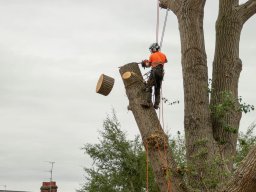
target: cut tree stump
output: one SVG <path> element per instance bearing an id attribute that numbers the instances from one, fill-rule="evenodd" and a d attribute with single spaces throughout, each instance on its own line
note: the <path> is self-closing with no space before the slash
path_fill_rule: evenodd
<path id="1" fill-rule="evenodd" d="M 102 74 L 99 79 L 96 87 L 96 92 L 105 96 L 107 96 L 111 91 L 113 87 L 115 79 L 114 81 L 114 78 L 111 77 L 104 74 Z"/>

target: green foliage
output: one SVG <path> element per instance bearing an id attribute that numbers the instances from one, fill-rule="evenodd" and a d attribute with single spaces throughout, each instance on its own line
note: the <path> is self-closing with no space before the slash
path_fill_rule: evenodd
<path id="1" fill-rule="evenodd" d="M 252 105 L 242 102 L 242 97 L 240 96 L 238 100 L 240 104 L 240 111 L 246 113 L 253 111 L 255 109 L 254 106 L 255 105 Z"/>
<path id="2" fill-rule="evenodd" d="M 237 154 L 235 160 L 235 166 L 236 168 L 239 164 L 244 158 L 246 156 L 253 145 L 256 145 L 256 135 L 254 133 L 256 126 L 256 122 L 253 122 L 249 127 L 246 132 L 247 133 L 240 133 L 239 135 L 237 149 Z"/>
<path id="3" fill-rule="evenodd" d="M 188 176 L 196 176 L 201 175 L 196 172 L 195 165 L 187 165 L 185 153 L 186 151 L 184 137 L 179 131 L 176 137 L 169 141 L 173 150 L 175 160 L 178 164 L 178 171 L 184 176 L 185 182 Z M 210 162 L 202 162 L 208 164 L 207 171 L 211 177 L 197 178 L 201 179 L 207 189 L 211 190 L 215 188 L 220 185 L 219 178 L 221 178 L 225 183 L 225 179 L 229 178 L 231 173 L 225 169 L 220 173 L 217 168 L 222 167 L 227 163 L 227 160 L 224 160 L 220 155 L 216 155 L 214 159 Z M 246 133 L 240 133 L 238 140 L 239 142 L 237 146 L 237 154 L 236 154 L 234 167 L 236 168 L 248 153 L 251 147 L 256 144 L 256 135 L 253 134 L 256 127 L 256 122 L 251 124 Z M 196 142 L 197 145 L 204 145 L 206 141 L 205 139 L 201 139 Z M 202 152 L 197 152 L 200 154 Z"/>
<path id="4" fill-rule="evenodd" d="M 103 124 L 103 130 L 100 131 L 99 143 L 95 144 L 87 144 L 82 148 L 93 160 L 93 165 L 89 168 L 84 168 L 86 175 L 85 182 L 78 192 L 98 192 L 102 191 L 107 192 L 146 192 L 146 154 L 142 143 L 138 135 L 134 140 L 128 140 L 125 134 L 120 128 L 120 124 L 117 119 L 114 112 L 112 117 L 107 117 Z M 173 154 L 178 166 L 177 171 L 184 176 L 185 181 L 187 181 L 188 176 L 196 176 L 200 175 L 195 170 L 195 165 L 187 165 L 185 152 L 186 150 L 184 137 L 179 131 L 177 136 L 169 140 L 173 153 Z M 218 155 L 210 162 L 203 162 L 209 164 L 207 171 L 211 177 L 200 178 L 207 189 L 215 189 L 219 184 L 219 177 L 224 179 L 230 176 L 230 172 L 223 170 L 222 173 L 217 172 L 217 167 L 222 167 L 226 162 Z M 235 160 L 235 166 L 236 168 L 239 164 L 248 153 L 252 145 L 256 145 L 256 136 L 252 134 L 256 126 L 256 122 L 254 122 L 248 129 L 246 133 L 240 133 L 238 139 L 237 154 Z M 154 192 L 160 192 L 155 182 L 154 176 L 149 162 L 149 191 Z M 208 141 L 205 139 L 201 139 L 196 142 L 197 145 L 203 145 Z M 198 154 L 204 155 L 207 151 L 199 151 Z"/>
<path id="5" fill-rule="evenodd" d="M 210 106 L 210 107 L 215 118 L 223 118 L 227 113 L 231 113 L 233 111 L 240 111 L 246 113 L 253 111 L 255 109 L 253 105 L 248 104 L 244 102 L 242 102 L 242 97 L 240 96 L 237 100 L 232 94 L 232 93 L 226 91 L 222 91 L 224 92 L 221 92 L 220 96 L 222 100 L 222 103 Z M 239 103 L 239 106 L 236 106 L 237 103 Z"/>
<path id="6" fill-rule="evenodd" d="M 223 183 L 231 174 L 227 169 L 223 169 L 220 173 L 218 167 L 224 168 L 224 167 L 227 162 L 227 160 L 223 160 L 220 155 L 217 155 L 209 162 L 206 163 L 208 164 L 207 171 L 210 176 L 211 177 L 208 177 L 202 178 L 203 183 L 205 183 L 205 185 L 209 190 L 216 189 L 220 184 L 220 177 L 222 180 Z"/>
<path id="7" fill-rule="evenodd" d="M 219 183 L 219 177 L 226 178 L 227 178 L 228 174 L 228 173 L 224 171 L 221 173 L 219 173 L 217 167 L 221 166 L 223 163 L 223 161 L 220 156 L 217 156 L 209 162 L 202 162 L 202 164 L 206 163 L 208 165 L 207 168 L 207 173 L 212 176 L 208 177 L 201 177 L 199 173 L 195 170 L 197 170 L 195 166 L 201 166 L 199 165 L 188 165 L 186 159 L 186 150 L 184 137 L 179 131 L 177 135 L 177 136 L 170 140 L 170 143 L 173 151 L 174 157 L 178 165 L 177 169 L 180 174 L 182 174 L 185 181 L 185 182 L 189 181 L 186 179 L 190 176 L 191 177 L 195 177 L 201 180 L 201 182 L 206 186 L 204 187 L 210 190 L 211 189 L 215 189 Z M 198 152 L 194 158 L 196 158 L 199 156 L 203 156 L 207 154 L 207 152 L 206 148 L 202 147 L 202 149 Z M 207 139 L 200 139 L 194 144 L 197 145 L 203 146 L 207 143 Z"/>
<path id="8" fill-rule="evenodd" d="M 229 113 L 235 110 L 236 110 L 236 101 L 233 96 L 230 92 L 222 92 L 221 95 L 222 101 L 223 102 L 218 104 L 210 106 L 214 117 L 217 119 L 223 119 L 227 113 Z"/>
<path id="9" fill-rule="evenodd" d="M 254 105 L 251 105 L 244 102 L 241 96 L 240 95 L 238 99 L 236 99 L 230 92 L 224 91 L 220 93 L 221 98 L 222 96 L 223 101 L 222 103 L 217 105 L 211 106 L 211 108 L 214 113 L 215 117 L 220 118 L 224 116 L 227 112 L 232 112 L 230 111 L 237 110 L 246 113 L 253 111 L 255 109 Z M 211 94 L 213 90 L 212 85 L 212 79 L 210 79 L 209 78 L 207 90 L 208 88 L 208 94 Z M 239 106 L 240 107 L 236 107 L 235 105 L 238 100 Z"/>
<path id="10" fill-rule="evenodd" d="M 186 150 L 184 137 L 178 130 L 177 135 L 177 136 L 170 140 L 170 145 L 173 151 L 173 155 L 178 165 L 178 169 L 183 173 L 185 172 L 187 161 L 186 163 L 186 158 L 185 154 Z"/>
<path id="11" fill-rule="evenodd" d="M 103 129 L 100 133 L 100 138 L 98 144 L 86 144 L 82 149 L 93 159 L 94 165 L 90 168 L 85 168 L 86 178 L 86 182 L 78 192 L 98 192 L 102 191 L 107 192 L 144 192 L 146 188 L 146 160 L 145 151 L 143 150 L 143 146 L 138 136 L 133 140 L 128 140 L 124 132 L 122 132 L 120 128 L 120 124 L 117 119 L 115 113 L 113 113 L 113 118 L 107 117 L 103 124 Z M 149 167 L 149 187 L 150 191 L 155 192 L 159 191 L 157 186 L 155 182 L 151 167 Z"/>
<path id="12" fill-rule="evenodd" d="M 232 94 L 232 93 L 224 91 L 225 92 L 221 92 L 220 96 L 222 101 L 223 102 L 215 105 L 211 105 L 210 107 L 213 116 L 223 128 L 226 131 L 232 133 L 237 133 L 239 128 L 233 127 L 225 123 L 225 116 L 235 111 L 235 112 L 238 111 L 242 112 L 247 113 L 254 110 L 254 106 L 246 103 L 242 102 L 242 98 L 240 95 L 239 99 L 234 98 L 234 97 Z M 225 142 L 222 143 L 225 144 Z"/>
<path id="13" fill-rule="evenodd" d="M 238 129 L 223 123 L 225 125 L 223 127 L 225 131 L 232 133 L 237 133 L 238 131 Z"/>

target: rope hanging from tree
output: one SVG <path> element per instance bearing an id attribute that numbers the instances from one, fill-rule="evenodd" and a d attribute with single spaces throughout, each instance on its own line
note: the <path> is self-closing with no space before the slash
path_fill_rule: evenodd
<path id="1" fill-rule="evenodd" d="M 156 29 L 156 43 L 159 43 L 158 38 L 159 40 L 158 36 L 159 38 L 159 23 L 160 13 L 159 0 L 157 0 L 157 14 Z M 165 19 L 164 22 L 162 31 L 160 45 L 160 50 L 162 47 L 163 41 L 166 27 L 168 15 L 169 9 L 166 9 Z"/>
<path id="2" fill-rule="evenodd" d="M 170 177 L 169 173 L 168 172 L 168 164 L 167 151 L 164 143 L 164 148 L 165 158 L 163 157 L 160 158 L 165 159 L 166 157 L 167 170 L 167 192 L 171 192 L 172 191 L 171 186 L 171 181 L 169 177 Z M 160 45 L 160 49 L 162 48 L 164 37 L 167 21 L 169 9 L 166 9 L 165 19 L 164 22 L 161 37 Z M 158 43 L 159 29 L 159 14 L 160 14 L 159 0 L 157 0 L 157 15 L 156 32 L 156 43 Z M 162 118 L 162 126 L 164 129 L 164 115 L 163 102 L 161 99 L 161 108 L 159 108 L 159 120 L 160 122 Z M 146 168 L 147 172 L 146 176 L 147 182 L 146 181 L 147 188 L 146 186 L 146 191 L 149 192 L 148 183 L 148 142 L 146 145 L 146 161 L 147 166 Z M 161 97 L 162 99 L 163 92 L 161 87 L 160 99 Z M 159 151 L 159 147 L 158 145 L 158 149 Z M 169 142 L 167 141 L 166 141 L 167 143 Z"/>
<path id="3" fill-rule="evenodd" d="M 157 0 L 157 15 L 156 28 L 156 43 L 158 43 L 159 29 L 159 0 Z"/>
<path id="4" fill-rule="evenodd" d="M 157 0 L 157 14 L 156 31 L 156 43 L 158 43 L 159 29 L 160 8 L 159 4 L 159 0 Z M 163 27 L 161 37 L 160 45 L 160 49 L 162 48 L 164 37 L 167 21 L 169 9 L 166 9 L 166 11 Z M 161 121 L 162 118 L 162 125 L 164 129 L 164 119 L 163 114 L 164 112 L 163 107 L 163 103 L 161 100 L 161 109 L 159 109 L 159 120 Z M 162 87 L 161 90 L 160 98 L 162 98 Z"/>
<path id="5" fill-rule="evenodd" d="M 166 26 L 168 15 L 169 9 L 166 9 L 166 11 L 164 23 L 162 32 L 160 44 L 160 48 L 162 48 L 162 45 L 164 37 Z"/>
<path id="6" fill-rule="evenodd" d="M 162 173 L 166 175 L 166 178 L 167 192 L 172 192 L 170 176 L 170 172 L 168 166 L 168 144 L 168 138 L 166 137 L 161 137 L 160 135 L 156 134 L 152 134 L 144 140 L 145 149 L 146 157 L 146 192 L 149 192 L 149 157 L 148 159 L 149 153 L 149 145 L 154 148 L 155 146 L 156 150 L 157 148 L 158 154 L 162 162 L 162 166 L 164 166 L 160 169 L 165 173 Z M 160 141 L 163 146 L 163 148 L 159 146 L 161 145 L 159 143 Z M 164 151 L 164 153 L 162 155 L 161 150 L 162 148 Z"/>

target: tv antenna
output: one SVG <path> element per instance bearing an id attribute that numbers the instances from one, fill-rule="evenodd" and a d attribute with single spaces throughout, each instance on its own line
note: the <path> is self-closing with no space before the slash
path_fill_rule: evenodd
<path id="1" fill-rule="evenodd" d="M 53 178 L 53 167 L 55 162 L 53 161 L 46 161 L 51 164 L 51 168 L 49 172 L 50 172 L 50 182 L 52 182 Z"/>

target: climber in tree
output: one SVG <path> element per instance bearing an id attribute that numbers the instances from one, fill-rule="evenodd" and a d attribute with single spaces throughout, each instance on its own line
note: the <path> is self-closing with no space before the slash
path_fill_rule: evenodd
<path id="1" fill-rule="evenodd" d="M 158 43 L 153 43 L 149 48 L 151 54 L 149 58 L 149 60 L 144 60 L 142 61 L 142 65 L 144 68 L 147 67 L 151 67 L 150 75 L 148 80 L 146 84 L 146 94 L 147 92 L 146 100 L 143 104 L 142 102 L 142 106 L 146 107 L 150 107 L 151 101 L 152 87 L 154 86 L 155 99 L 154 108 L 157 109 L 159 108 L 160 98 L 160 92 L 163 78 L 164 74 L 164 64 L 168 62 L 167 61 L 166 55 L 161 52 L 160 51 L 160 45 L 159 47 Z"/>

